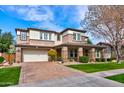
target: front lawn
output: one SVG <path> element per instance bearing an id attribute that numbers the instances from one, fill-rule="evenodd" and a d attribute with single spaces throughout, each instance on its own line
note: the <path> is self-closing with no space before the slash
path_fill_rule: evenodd
<path id="1" fill-rule="evenodd" d="M 116 81 L 123 83 L 124 83 L 124 74 L 121 74 L 117 75 L 106 77 L 105 78 Z"/>
<path id="2" fill-rule="evenodd" d="M 101 71 L 111 70 L 124 68 L 124 63 L 119 64 L 115 63 L 101 63 L 97 64 L 81 64 L 73 65 L 69 65 L 66 67 L 74 68 L 75 69 L 89 73 Z"/>
<path id="3" fill-rule="evenodd" d="M 18 84 L 20 73 L 20 67 L 12 67 L 8 68 L 4 68 L 0 69 L 0 87 L 9 86 L 10 85 L 14 85 Z"/>

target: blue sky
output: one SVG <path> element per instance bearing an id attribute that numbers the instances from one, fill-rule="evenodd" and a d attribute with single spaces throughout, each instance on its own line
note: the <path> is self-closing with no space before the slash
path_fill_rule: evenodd
<path id="1" fill-rule="evenodd" d="M 80 21 L 83 20 L 83 19 L 85 15 L 86 10 L 87 12 L 87 6 L 79 6 L 66 5 L 62 6 L 52 5 L 48 6 L 40 5 L 42 6 L 34 5 L 30 6 L 26 5 L 16 5 L 18 6 L 12 5 L 0 5 L 0 30 L 1 28 L 3 32 L 6 31 L 11 31 L 14 36 L 15 36 L 15 28 L 21 28 L 25 29 L 30 27 L 35 28 L 46 29 L 50 30 L 59 31 L 57 32 L 64 30 L 66 28 L 73 28 L 82 29 L 80 25 Z"/>

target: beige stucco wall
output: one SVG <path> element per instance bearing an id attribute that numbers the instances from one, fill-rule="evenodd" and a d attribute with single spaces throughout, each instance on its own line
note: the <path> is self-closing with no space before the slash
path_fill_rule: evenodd
<path id="1" fill-rule="evenodd" d="M 35 39 L 40 40 L 40 33 L 41 31 L 34 30 L 30 30 L 29 32 L 30 34 L 29 38 L 31 39 Z M 57 40 L 56 35 L 55 33 L 51 33 L 51 41 L 53 41 Z M 44 32 L 45 32 L 45 31 L 44 30 Z"/>
<path id="2" fill-rule="evenodd" d="M 34 45 L 43 46 L 54 46 L 54 41 L 41 40 L 30 39 L 30 45 Z"/>

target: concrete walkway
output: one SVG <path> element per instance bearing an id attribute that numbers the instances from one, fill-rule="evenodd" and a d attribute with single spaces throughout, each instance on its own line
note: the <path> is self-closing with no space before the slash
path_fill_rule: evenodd
<path id="1" fill-rule="evenodd" d="M 90 74 L 94 76 L 104 77 L 111 76 L 119 74 L 124 74 L 124 69 L 117 69 L 115 70 L 104 71 L 92 73 Z"/>

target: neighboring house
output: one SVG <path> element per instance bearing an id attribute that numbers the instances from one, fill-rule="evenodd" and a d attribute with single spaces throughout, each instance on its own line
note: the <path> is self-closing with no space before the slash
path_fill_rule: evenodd
<path id="1" fill-rule="evenodd" d="M 32 28 L 29 28 L 25 30 L 23 29 L 16 29 L 17 40 L 16 43 L 16 61 L 19 62 L 47 62 L 48 60 L 48 55 L 47 53 L 51 48 L 56 49 L 58 58 L 59 57 L 61 57 L 66 61 L 70 58 L 77 58 L 77 60 L 79 60 L 79 56 L 83 56 L 84 55 L 89 56 L 90 60 L 91 61 L 95 61 L 96 58 L 101 58 L 103 54 L 103 52 L 100 52 L 105 48 L 104 46 L 92 45 L 87 44 L 87 41 L 88 37 L 84 35 L 86 31 L 76 29 L 68 28 L 61 32 L 57 32 L 48 30 L 44 30 Z"/>
<path id="2" fill-rule="evenodd" d="M 108 59 L 115 58 L 115 54 L 113 50 L 113 46 L 112 48 L 111 44 L 103 42 L 99 42 L 97 45 L 101 46 L 105 46 L 106 48 L 104 50 L 104 56 L 102 56 L 106 59 Z"/>
<path id="3" fill-rule="evenodd" d="M 103 42 L 99 42 L 97 45 L 101 46 L 105 46 L 106 48 L 104 50 L 104 58 L 108 59 L 112 59 L 111 58 L 113 59 L 116 58 L 113 48 L 111 45 L 111 44 Z M 122 54 L 123 54 L 124 54 L 124 46 L 123 45 L 121 50 Z M 124 59 L 124 55 L 123 55 L 122 55 L 122 59 Z M 124 42 L 123 40 L 122 43 L 123 42 Z M 124 43 L 123 43 L 123 44 L 124 44 Z"/>

